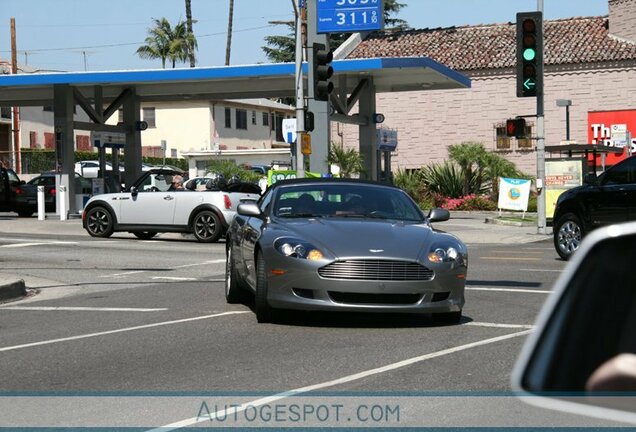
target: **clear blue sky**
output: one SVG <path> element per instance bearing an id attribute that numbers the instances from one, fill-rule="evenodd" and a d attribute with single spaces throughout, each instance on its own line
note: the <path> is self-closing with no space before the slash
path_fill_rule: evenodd
<path id="1" fill-rule="evenodd" d="M 161 68 L 160 60 L 141 60 L 134 51 L 143 42 L 152 18 L 166 17 L 174 24 L 180 19 L 185 20 L 185 0 L 0 0 L 0 57 L 10 59 L 10 17 L 16 17 L 18 61 L 37 68 L 71 71 L 83 71 L 86 56 L 88 70 L 113 70 Z M 537 0 L 399 0 L 407 5 L 399 15 L 414 28 L 429 28 L 471 24 L 513 22 L 518 11 L 536 10 Z M 289 20 L 293 18 L 290 0 L 235 0 L 234 23 L 231 64 L 248 64 L 268 62 L 261 48 L 266 35 L 287 33 L 283 26 L 272 26 L 267 23 L 274 20 Z M 191 0 L 194 18 L 199 21 L 193 27 L 199 43 L 197 66 L 218 66 L 224 64 L 229 0 Z M 607 0 L 544 0 L 545 17 L 549 19 L 583 16 L 607 15 L 608 9 Z"/>

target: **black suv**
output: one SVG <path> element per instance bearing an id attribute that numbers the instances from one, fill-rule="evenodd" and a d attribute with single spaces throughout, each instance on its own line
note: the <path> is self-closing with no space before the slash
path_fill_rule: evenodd
<path id="1" fill-rule="evenodd" d="M 577 250 L 583 237 L 590 231 L 598 227 L 610 224 L 636 220 L 636 156 L 632 156 L 615 165 L 597 177 L 593 174 L 589 174 L 585 177 L 583 185 L 569 190 L 560 195 L 557 201 L 553 220 L 554 244 L 556 250 L 560 257 L 566 260 Z"/>

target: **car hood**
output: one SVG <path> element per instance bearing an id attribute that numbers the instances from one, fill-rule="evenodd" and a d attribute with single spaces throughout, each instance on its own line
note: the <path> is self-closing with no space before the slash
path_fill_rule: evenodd
<path id="1" fill-rule="evenodd" d="M 421 256 L 425 249 L 428 249 L 436 234 L 429 225 L 423 223 L 417 224 L 386 220 L 377 220 L 337 219 L 320 218 L 285 222 L 284 229 L 276 230 L 272 233 L 277 237 L 288 235 L 307 241 L 339 258 L 349 257 L 372 256 L 380 258 L 409 258 L 414 259 Z"/>

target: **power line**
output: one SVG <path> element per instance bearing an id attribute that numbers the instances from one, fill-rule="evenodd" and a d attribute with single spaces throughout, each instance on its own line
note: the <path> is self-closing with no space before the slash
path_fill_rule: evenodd
<path id="1" fill-rule="evenodd" d="M 57 48 L 47 48 L 31 49 L 17 50 L 21 53 L 25 51 L 29 53 L 42 52 L 65 51 L 70 50 L 81 50 L 95 48 L 111 48 L 115 47 L 139 45 L 144 44 L 145 40 L 141 42 L 135 42 L 111 44 L 99 45 Z M 236 30 L 233 33 L 251 31 L 274 27 L 273 25 L 269 24 L 267 25 Z M 221 32 L 199 35 L 197 39 L 214 36 L 224 35 L 228 32 L 225 31 Z M 7 53 L 12 52 L 9 50 L 2 50 L 0 53 Z"/>

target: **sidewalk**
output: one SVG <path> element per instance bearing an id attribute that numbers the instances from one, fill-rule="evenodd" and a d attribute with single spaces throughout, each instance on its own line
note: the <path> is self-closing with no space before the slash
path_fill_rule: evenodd
<path id="1" fill-rule="evenodd" d="M 509 244 L 528 243 L 550 238 L 551 234 L 551 227 L 546 228 L 548 235 L 539 235 L 535 223 L 528 223 L 521 226 L 502 225 L 493 223 L 498 214 L 496 211 L 490 212 L 469 212 L 457 211 L 451 213 L 451 220 L 444 222 L 434 223 L 435 228 L 456 235 L 467 244 L 494 243 Z M 61 221 L 53 216 L 41 222 L 34 217 L 30 218 L 20 218 L 10 213 L 0 213 L 0 233 L 7 233 L 16 234 L 20 233 L 33 235 L 42 234 L 52 234 L 68 236 L 78 236 L 90 239 L 89 235 L 82 227 L 81 219 L 72 219 Z M 166 236 L 175 234 L 162 234 Z M 490 223 L 486 223 L 487 218 Z"/>

